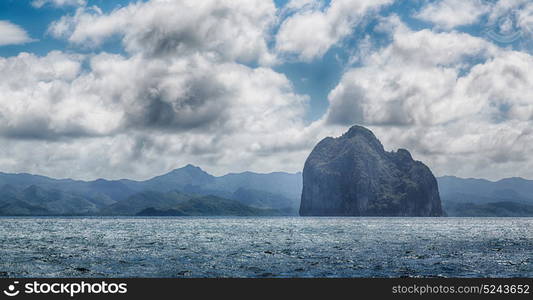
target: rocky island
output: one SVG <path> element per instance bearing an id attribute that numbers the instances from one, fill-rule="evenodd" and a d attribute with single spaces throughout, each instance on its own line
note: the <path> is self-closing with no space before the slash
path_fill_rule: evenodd
<path id="1" fill-rule="evenodd" d="M 389 152 L 385 151 L 381 143 L 370 130 L 360 126 L 352 126 L 349 131 L 337 138 L 327 137 L 317 144 L 305 162 L 303 174 L 303 186 L 300 209 L 300 215 L 305 216 L 439 216 L 443 215 L 438 189 L 437 181 L 428 167 L 421 162 L 413 160 L 410 153 L 405 149 Z"/>

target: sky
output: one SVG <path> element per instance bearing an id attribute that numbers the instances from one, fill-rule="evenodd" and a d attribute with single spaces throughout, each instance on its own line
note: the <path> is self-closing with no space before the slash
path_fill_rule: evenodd
<path id="1" fill-rule="evenodd" d="M 436 1 L 352 0 L 148 0 L 144 1 L 66 0 L 2 0 L 0 4 L 0 172 L 39 174 L 58 178 L 93 179 L 146 179 L 188 164 L 194 164 L 215 175 L 246 171 L 267 173 L 276 171 L 299 172 L 315 144 L 327 136 L 339 136 L 355 123 L 373 131 L 389 152 L 403 147 L 431 168 L 436 176 L 450 175 L 495 180 L 508 177 L 533 178 L 533 156 L 529 155 L 533 139 L 533 67 L 533 3 L 523 0 L 448 0 Z"/>

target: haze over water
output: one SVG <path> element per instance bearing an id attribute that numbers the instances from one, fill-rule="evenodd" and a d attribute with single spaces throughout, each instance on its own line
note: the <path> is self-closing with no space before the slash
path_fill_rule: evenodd
<path id="1" fill-rule="evenodd" d="M 5 277 L 399 277 L 403 276 L 416 277 L 533 277 L 533 218 L 340 218 L 290 217 L 196 217 L 143 218 L 129 217 L 111 218 L 2 217 L 0 232 L 0 276 Z"/>

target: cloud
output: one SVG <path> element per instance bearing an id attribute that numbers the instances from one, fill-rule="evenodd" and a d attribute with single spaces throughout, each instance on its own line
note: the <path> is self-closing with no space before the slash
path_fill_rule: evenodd
<path id="1" fill-rule="evenodd" d="M 303 121 L 308 108 L 308 97 L 294 92 L 292 84 L 286 76 L 267 67 L 274 59 L 267 46 L 271 23 L 275 21 L 276 11 L 274 3 L 263 1 L 244 5 L 235 1 L 206 1 L 200 4 L 184 1 L 155 1 L 132 3 L 106 14 L 96 7 L 81 7 L 73 14 L 61 18 L 50 26 L 49 32 L 59 38 L 65 38 L 75 47 L 93 47 L 95 53 L 81 55 L 55 51 L 43 56 L 24 53 L 14 57 L 0 59 L 0 141 L 5 146 L 0 151 L 0 168 L 4 171 L 28 172 L 60 177 L 90 178 L 146 178 L 189 163 L 197 164 L 216 174 L 248 170 L 265 171 L 300 171 L 307 151 L 316 141 L 316 129 L 310 130 Z M 106 40 L 118 37 L 127 51 L 123 54 L 102 53 L 99 48 Z"/>
<path id="2" fill-rule="evenodd" d="M 92 72 L 86 76 L 93 88 L 92 92 L 106 95 L 105 100 L 121 104 L 124 109 L 122 128 L 145 128 L 170 131 L 200 130 L 211 130 L 213 134 L 220 130 L 233 130 L 260 128 L 271 126 L 270 121 L 278 119 L 292 120 L 302 116 L 305 112 L 306 98 L 293 93 L 291 84 L 285 76 L 267 68 L 251 68 L 240 64 L 229 62 L 218 63 L 202 55 L 183 56 L 172 60 L 148 59 L 139 54 L 127 59 L 120 56 L 102 54 L 93 58 L 91 62 Z"/>
<path id="3" fill-rule="evenodd" d="M 427 29 L 414 32 L 404 26 L 394 27 L 392 43 L 375 53 L 370 54 L 364 60 L 364 66 L 353 69 L 345 73 L 339 84 L 330 94 L 330 107 L 326 118 L 328 122 L 347 125 L 360 122 L 372 125 L 409 125 L 415 123 L 432 123 L 449 115 L 429 115 L 430 111 L 423 109 L 429 105 L 434 105 L 433 99 L 449 97 L 450 88 L 454 87 L 461 72 L 467 71 L 474 64 L 468 60 L 488 59 L 498 50 L 488 42 L 464 33 L 436 33 Z"/>
<path id="4" fill-rule="evenodd" d="M 470 25 L 476 25 L 482 28 L 481 34 L 490 39 L 496 42 L 505 44 L 515 42 L 520 39 L 530 39 L 533 35 L 533 5 L 529 1 L 521 0 L 506 1 L 494 0 L 470 0 L 466 1 L 452 0 L 445 0 L 427 3 L 414 17 L 431 23 L 436 25 L 437 28 L 443 30 L 451 30 L 461 26 Z"/>
<path id="5" fill-rule="evenodd" d="M 323 120 L 326 126 L 348 126 L 355 123 L 370 126 L 390 149 L 402 147 L 412 150 L 416 158 L 428 163 L 438 175 L 449 174 L 497 179 L 506 176 L 532 176 L 533 161 L 528 158 L 528 146 L 533 140 L 530 124 L 533 119 L 533 105 L 528 97 L 533 89 L 533 79 L 528 71 L 533 65 L 533 58 L 525 53 L 498 48 L 486 40 L 457 32 L 436 32 L 429 30 L 414 31 L 396 22 L 396 26 L 391 26 L 392 43 L 364 58 L 362 66 L 352 69 L 345 73 L 337 87 L 329 95 L 330 107 Z"/>
<path id="6" fill-rule="evenodd" d="M 276 36 L 276 51 L 283 54 L 296 55 L 299 60 L 306 61 L 310 61 L 321 57 L 333 46 L 349 35 L 356 28 L 358 23 L 364 18 L 366 14 L 392 2 L 387 0 L 373 1 L 364 1 L 332 0 L 329 6 L 324 9 L 315 2 L 309 1 L 292 1 L 288 3 L 289 8 L 297 8 L 298 10 L 292 15 L 284 20 Z"/>
<path id="7" fill-rule="evenodd" d="M 28 34 L 24 29 L 19 26 L 9 22 L 0 20 L 0 46 L 11 45 L 16 45 L 28 43 L 34 41 Z"/>
<path id="8" fill-rule="evenodd" d="M 51 5 L 56 7 L 71 6 L 84 6 L 88 3 L 87 2 L 86 0 L 33 0 L 31 3 L 32 6 L 36 8 L 40 8 L 46 5 Z"/>
<path id="9" fill-rule="evenodd" d="M 82 58 L 78 55 L 70 55 L 55 51 L 43 57 L 38 57 L 32 54 L 22 53 L 15 57 L 5 58 L 0 58 L 0 135 L 16 139 L 35 139 L 52 140 L 67 137 L 72 138 L 105 134 L 113 121 L 113 112 L 102 106 L 98 95 L 90 96 L 83 92 L 83 87 L 78 84 L 80 79 Z"/>
<path id="10" fill-rule="evenodd" d="M 441 1 L 438 1 L 427 4 L 415 15 L 416 18 L 436 24 L 440 28 L 449 30 L 459 26 L 474 24 L 479 21 L 481 17 L 489 11 L 490 7 L 488 1 L 478 0 L 445 0 Z"/>
<path id="11" fill-rule="evenodd" d="M 104 53 L 88 56 L 53 52 L 43 57 L 25 53 L 15 57 L 0 59 L 0 137 L 3 145 L 7 145 L 2 153 L 11 157 L 0 162 L 3 171 L 20 170 L 62 177 L 69 175 L 80 178 L 111 177 L 115 178 L 126 177 L 145 178 L 188 163 L 196 163 L 215 173 L 252 169 L 263 171 L 287 170 L 295 171 L 300 169 L 306 151 L 315 140 L 305 140 L 301 135 L 306 129 L 303 121 L 309 98 L 293 93 L 291 82 L 283 75 L 265 67 L 252 68 L 233 62 L 219 62 L 208 55 L 194 54 L 169 59 L 149 58 L 139 54 L 128 57 Z M 87 168 L 69 169 L 72 164 Z M 277 157 L 280 153 L 287 156 L 283 161 Z"/>
<path id="12" fill-rule="evenodd" d="M 51 25 L 49 31 L 55 38 L 65 38 L 72 44 L 89 47 L 98 47 L 107 39 L 114 36 L 122 36 L 122 42 L 126 50 L 131 54 L 142 54 L 148 57 L 165 57 L 190 54 L 198 51 L 206 53 L 222 60 L 250 63 L 257 62 L 268 65 L 274 62 L 274 56 L 267 47 L 268 33 L 275 20 L 276 8 L 272 2 L 257 0 L 252 3 L 248 1 L 219 1 L 211 0 L 203 1 L 201 6 L 189 1 L 174 1 L 152 0 L 153 1 L 133 3 L 105 15 L 98 7 L 79 8 L 73 16 L 65 16 Z"/>

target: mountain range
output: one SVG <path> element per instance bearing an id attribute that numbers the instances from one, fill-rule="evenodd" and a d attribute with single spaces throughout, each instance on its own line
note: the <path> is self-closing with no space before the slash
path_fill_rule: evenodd
<path id="1" fill-rule="evenodd" d="M 131 215 L 142 214 L 209 215 L 297 215 L 300 199 L 301 173 L 292 174 L 279 172 L 267 174 L 249 172 L 228 174 L 223 176 L 214 176 L 193 165 L 188 165 L 145 181 L 100 179 L 92 181 L 86 181 L 67 179 L 56 179 L 37 175 L 0 173 L 0 215 Z"/>
<path id="2" fill-rule="evenodd" d="M 471 178 L 465 179 L 452 176 L 445 176 L 437 179 L 439 186 L 439 190 L 444 210 L 448 216 L 506 216 L 510 217 L 533 216 L 533 181 L 525 179 L 519 177 L 507 178 L 496 181 L 491 181 L 484 179 L 477 179 Z"/>
<path id="3" fill-rule="evenodd" d="M 186 215 L 298 215 L 302 186 L 302 174 L 277 172 L 264 174 L 250 172 L 232 173 L 222 176 L 214 176 L 193 165 L 188 165 L 162 175 L 143 181 L 137 181 L 125 179 L 84 181 L 69 179 L 58 179 L 37 175 L 0 173 L 0 215 Z M 533 181 L 517 177 L 493 181 L 482 179 L 467 179 L 450 176 L 437 177 L 443 209 L 448 216 L 533 216 Z"/>

